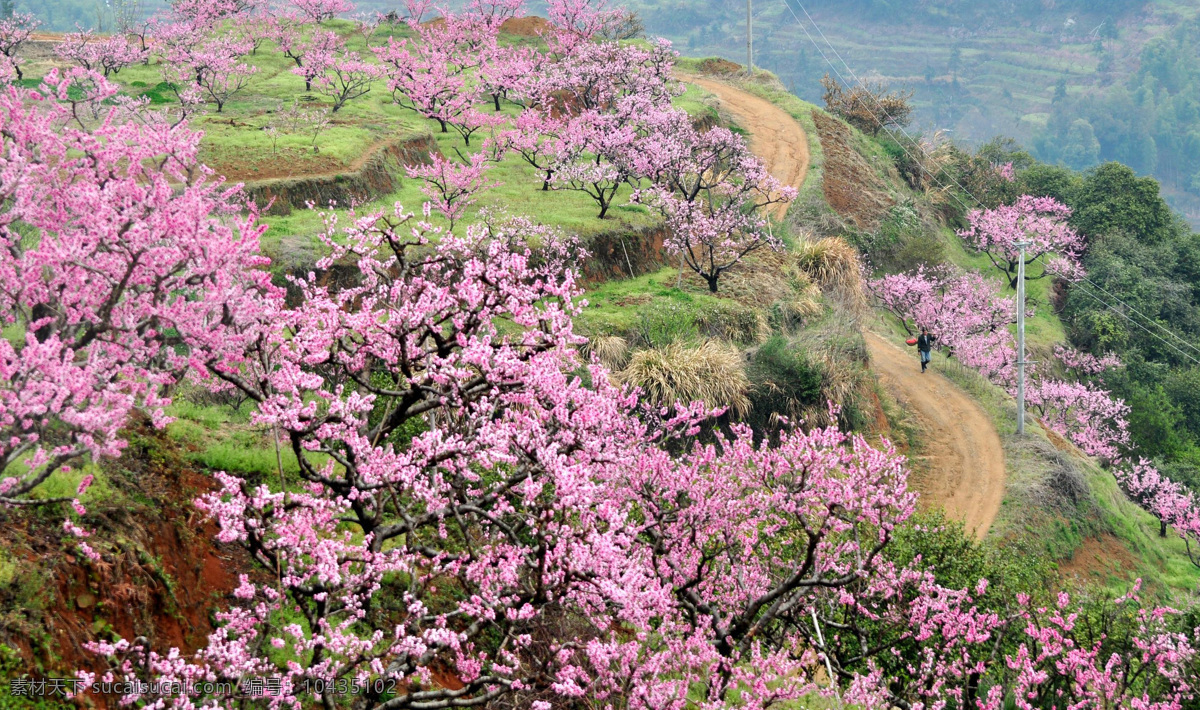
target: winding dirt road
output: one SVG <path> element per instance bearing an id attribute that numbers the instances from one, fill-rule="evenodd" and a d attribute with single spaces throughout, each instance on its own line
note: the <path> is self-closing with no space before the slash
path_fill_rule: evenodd
<path id="1" fill-rule="evenodd" d="M 868 331 L 864 334 L 874 368 L 881 382 L 905 410 L 913 414 L 922 431 L 923 443 L 922 458 L 928 459 L 928 470 L 914 475 L 911 482 L 928 504 L 943 507 L 948 517 L 963 521 L 968 532 L 980 539 L 986 536 L 1000 509 L 1004 494 L 1006 474 L 1001 440 L 990 419 L 976 402 L 939 373 L 932 369 L 922 375 L 915 349 L 907 351 Z"/>
<path id="2" fill-rule="evenodd" d="M 917 421 L 923 429 L 924 448 L 922 457 L 928 465 L 910 481 L 928 507 L 943 507 L 949 517 L 964 521 L 967 530 L 980 539 L 986 536 L 1000 509 L 1005 487 L 1005 467 L 1002 443 L 990 419 L 975 401 L 934 370 L 922 375 L 916 353 L 903 350 L 871 332 L 864 332 L 871 359 L 882 384 Z M 809 166 L 809 144 L 805 132 L 788 113 L 766 100 L 713 79 L 685 75 L 679 78 L 715 94 L 740 126 L 750 133 L 750 148 L 765 161 L 774 176 L 797 189 L 803 185 Z M 776 206 L 775 217 L 783 218 L 787 205 Z"/>
<path id="3" fill-rule="evenodd" d="M 809 144 L 807 135 L 791 116 L 779 107 L 764 99 L 713 79 L 689 75 L 679 77 L 684 82 L 696 85 L 715 95 L 734 118 L 738 126 L 747 131 L 751 150 L 765 161 L 772 174 L 786 185 L 800 188 L 806 179 L 810 163 Z M 786 214 L 789 204 L 779 204 L 772 207 L 773 216 L 781 220 Z"/>

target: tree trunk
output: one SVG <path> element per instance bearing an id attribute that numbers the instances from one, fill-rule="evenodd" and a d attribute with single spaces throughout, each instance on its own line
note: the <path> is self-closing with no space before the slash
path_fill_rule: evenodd
<path id="1" fill-rule="evenodd" d="M 1167 538 L 1167 526 L 1166 521 L 1160 518 L 1160 538 Z"/>
<path id="2" fill-rule="evenodd" d="M 494 104 L 495 110 L 497 113 L 501 111 L 500 94 L 493 94 Z"/>
<path id="3" fill-rule="evenodd" d="M 550 184 L 553 174 L 553 170 L 547 170 L 546 173 L 542 188 L 542 191 L 550 191 Z"/>
<path id="4" fill-rule="evenodd" d="M 438 120 L 441 128 L 441 133 L 448 133 L 448 125 L 446 121 L 440 118 L 436 120 Z"/>
<path id="5" fill-rule="evenodd" d="M 715 275 L 711 276 L 704 276 L 712 293 L 718 293 L 718 283 L 719 275 Z"/>

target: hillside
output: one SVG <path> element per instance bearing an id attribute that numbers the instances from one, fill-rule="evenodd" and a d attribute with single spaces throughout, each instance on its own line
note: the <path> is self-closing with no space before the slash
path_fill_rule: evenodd
<path id="1" fill-rule="evenodd" d="M 887 131 L 873 137 L 788 91 L 774 73 L 751 76 L 722 58 L 679 58 L 653 42 L 606 40 L 606 16 L 583 13 L 560 26 L 536 16 L 499 22 L 479 3 L 440 21 L 373 24 L 317 17 L 272 36 L 250 6 L 194 17 L 105 81 L 74 69 L 62 50 L 82 38 L 44 33 L 26 46 L 2 104 L 6 140 L 9 256 L 0 255 L 11 311 L 5 332 L 5 476 L 0 479 L 0 676 L 11 682 L 0 708 L 58 710 L 66 700 L 17 696 L 17 681 L 68 675 L 205 683 L 182 706 L 276 706 L 255 684 L 274 678 L 286 704 L 383 710 L 470 706 L 535 710 L 616 703 L 631 710 L 838 706 L 989 705 L 1021 697 L 1089 706 L 1098 687 L 1128 699 L 1182 697 L 1200 659 L 1192 650 L 1200 514 L 1186 474 L 1199 459 L 1182 389 L 1158 387 L 1180 364 L 1127 333 L 1134 316 L 1083 304 L 1099 283 L 1132 300 L 1122 274 L 1153 270 L 1170 327 L 1192 324 L 1199 293 L 1183 288 L 1199 238 L 1171 217 L 1155 186 L 1116 165 L 1082 176 L 995 142 L 977 153 L 946 142 L 914 171 L 910 143 Z M 1013 286 L 999 242 L 1006 214 L 1045 239 L 1043 265 L 1031 265 L 1029 338 L 1035 370 L 1025 437 L 1015 434 Z M 928 374 L 904 341 L 923 328 L 938 335 Z M 323 39 L 338 46 L 322 65 L 285 48 Z M 339 81 L 356 72 L 371 89 L 340 104 Z M 1054 648 L 1092 649 L 1068 678 Z M 987 21 L 952 3 L 941 22 Z M 82 702 L 108 707 L 113 693 L 94 690 Z M 156 693 L 132 690 L 128 701 L 151 704 Z"/>
<path id="2" fill-rule="evenodd" d="M 1200 167 L 1187 142 L 1188 119 L 1176 114 L 1196 75 L 1190 67 L 1175 63 L 1169 48 L 1187 40 L 1179 28 L 1200 11 L 1193 3 L 1163 1 L 1122 3 L 828 3 L 756 3 L 757 63 L 778 74 L 789 88 L 811 102 L 821 101 L 820 77 L 829 72 L 851 85 L 858 78 L 879 78 L 914 92 L 918 129 L 930 134 L 944 129 L 957 140 L 977 146 L 997 136 L 1010 136 L 1038 150 L 1041 159 L 1082 170 L 1107 160 L 1119 160 L 1161 180 L 1172 205 L 1195 223 L 1200 206 L 1191 178 Z M 641 1 L 629 3 L 642 15 L 650 32 L 670 37 L 686 54 L 714 54 L 745 63 L 745 7 L 736 4 Z M 815 27 L 803 13 L 808 9 Z"/>

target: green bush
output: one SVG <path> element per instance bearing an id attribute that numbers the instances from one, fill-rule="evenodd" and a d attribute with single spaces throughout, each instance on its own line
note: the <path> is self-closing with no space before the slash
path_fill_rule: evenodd
<path id="1" fill-rule="evenodd" d="M 756 310 L 732 301 L 722 301 L 704 306 L 694 314 L 694 323 L 703 336 L 728 340 L 738 343 L 752 343 L 757 341 L 761 329 L 759 315 Z"/>
<path id="2" fill-rule="evenodd" d="M 777 335 L 768 340 L 755 353 L 747 373 L 752 384 L 749 422 L 757 432 L 766 433 L 778 430 L 777 414 L 796 419 L 808 408 L 821 404 L 824 377 L 819 367 L 811 363 L 804 352 L 796 348 L 792 342 L 785 338 Z"/>
<path id="3" fill-rule="evenodd" d="M 690 304 L 672 303 L 655 303 L 639 309 L 630 340 L 638 346 L 650 348 L 663 347 L 677 343 L 695 342 L 700 339 L 701 332 L 697 320 L 697 309 Z"/>
<path id="4" fill-rule="evenodd" d="M 852 231 L 849 236 L 851 243 L 867 258 L 868 262 L 876 272 L 893 273 L 911 270 L 921 266 L 935 266 L 945 261 L 943 244 L 934 231 L 925 224 L 912 204 L 902 204 L 893 207 L 875 232 Z"/>

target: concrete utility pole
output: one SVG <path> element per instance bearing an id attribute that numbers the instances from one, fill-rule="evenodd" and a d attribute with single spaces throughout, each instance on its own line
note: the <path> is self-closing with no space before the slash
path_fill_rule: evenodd
<path id="1" fill-rule="evenodd" d="M 753 0 L 747 0 L 747 38 L 748 60 L 747 62 L 748 74 L 752 76 L 754 72 L 753 41 L 753 15 L 752 4 Z"/>
<path id="2" fill-rule="evenodd" d="M 1023 436 L 1025 432 L 1025 375 L 1026 371 L 1025 336 L 1025 305 L 1026 297 L 1025 286 L 1026 248 L 1030 246 L 1030 242 L 1019 242 L 1014 245 L 1020 248 L 1020 253 L 1018 266 L 1017 301 L 1018 379 L 1017 388 L 1017 434 Z"/>

